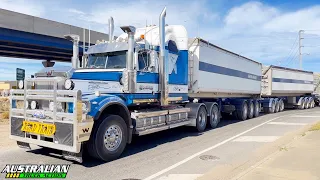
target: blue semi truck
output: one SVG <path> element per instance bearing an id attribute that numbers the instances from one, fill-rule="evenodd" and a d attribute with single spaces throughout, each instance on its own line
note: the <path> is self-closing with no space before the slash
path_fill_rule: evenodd
<path id="1" fill-rule="evenodd" d="M 113 37 L 113 18 L 110 19 L 110 37 L 108 42 L 102 41 L 88 48 L 80 62 L 79 57 L 79 35 L 65 35 L 73 44 L 72 67 L 47 67 L 35 74 L 35 78 L 30 78 L 19 82 L 19 89 L 11 90 L 10 131 L 10 138 L 16 140 L 19 146 L 29 148 L 31 144 L 61 150 L 65 158 L 82 162 L 82 154 L 85 148 L 91 157 L 108 161 L 113 160 L 119 157 L 134 135 L 140 136 L 181 126 L 193 126 L 199 133 L 207 128 L 215 128 L 223 115 L 230 115 L 239 120 L 244 120 L 258 117 L 261 111 L 272 113 L 283 111 L 285 107 L 296 107 L 303 109 L 314 107 L 314 101 L 311 95 L 313 91 L 313 79 L 312 72 L 291 69 L 273 66 L 265 67 L 260 63 L 224 49 L 200 38 L 189 38 L 186 29 L 180 25 L 165 25 L 166 9 L 163 9 L 159 19 L 159 26 L 149 26 L 138 28 L 131 26 L 121 26 L 124 33 L 115 39 Z"/>

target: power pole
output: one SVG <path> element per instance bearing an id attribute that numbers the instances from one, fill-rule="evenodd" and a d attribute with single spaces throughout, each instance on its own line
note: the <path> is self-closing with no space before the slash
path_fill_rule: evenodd
<path id="1" fill-rule="evenodd" d="M 303 40 L 302 36 L 302 32 L 304 32 L 304 30 L 300 30 L 299 33 L 299 60 L 300 70 L 302 70 L 302 46 L 303 48 L 302 43 L 302 38 Z"/>

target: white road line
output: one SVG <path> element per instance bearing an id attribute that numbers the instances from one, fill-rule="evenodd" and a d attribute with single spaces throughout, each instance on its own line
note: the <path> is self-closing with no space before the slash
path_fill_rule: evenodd
<path id="1" fill-rule="evenodd" d="M 192 155 L 175 164 L 164 169 L 144 179 L 145 180 L 151 180 L 173 169 L 183 164 L 200 155 L 211 150 L 216 148 L 241 136 L 251 131 L 268 123 L 277 119 L 287 116 L 288 115 L 286 115 L 282 116 L 276 117 L 272 119 L 260 124 L 245 131 L 227 139 L 217 144 Z"/>
<path id="2" fill-rule="evenodd" d="M 168 174 L 170 175 L 159 177 L 161 178 L 157 178 L 157 180 L 195 180 L 203 175 L 204 174 Z"/>
<path id="3" fill-rule="evenodd" d="M 307 123 L 299 123 L 285 122 L 271 122 L 267 124 L 272 125 L 293 125 L 297 126 L 301 125 L 302 126 L 307 125 Z"/>
<path id="4" fill-rule="evenodd" d="M 307 116 L 299 115 L 293 115 L 295 116 L 291 116 L 289 117 L 294 117 L 307 118 L 320 118 L 320 114 L 319 116 L 311 116 L 305 115 Z"/>
<path id="5" fill-rule="evenodd" d="M 233 142 L 272 142 L 278 139 L 280 137 L 278 136 L 241 136 L 241 137 L 234 139 Z"/>

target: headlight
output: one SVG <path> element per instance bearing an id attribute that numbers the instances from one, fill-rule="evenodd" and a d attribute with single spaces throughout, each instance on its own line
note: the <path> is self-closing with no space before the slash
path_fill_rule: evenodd
<path id="1" fill-rule="evenodd" d="M 24 87 L 24 81 L 22 80 L 21 79 L 18 83 L 18 87 L 19 89 L 23 89 Z"/>
<path id="2" fill-rule="evenodd" d="M 61 102 L 57 102 L 56 107 L 54 106 L 54 102 L 50 102 L 49 105 L 49 109 L 50 111 L 54 111 L 54 109 L 55 107 L 58 112 L 64 111 L 62 105 L 62 103 Z"/>
<path id="3" fill-rule="evenodd" d="M 28 109 L 29 107 L 29 102 L 27 101 L 25 101 L 25 108 Z"/>
<path id="4" fill-rule="evenodd" d="M 66 81 L 65 79 L 64 87 L 65 85 L 65 89 L 70 90 L 72 90 L 74 88 L 74 84 L 72 80 L 68 79 Z"/>
<path id="5" fill-rule="evenodd" d="M 33 110 L 37 108 L 37 102 L 35 101 L 31 101 L 31 105 L 30 103 L 31 109 L 33 109 Z"/>
<path id="6" fill-rule="evenodd" d="M 49 105 L 49 110 L 52 111 L 54 110 L 54 102 L 50 102 Z"/>

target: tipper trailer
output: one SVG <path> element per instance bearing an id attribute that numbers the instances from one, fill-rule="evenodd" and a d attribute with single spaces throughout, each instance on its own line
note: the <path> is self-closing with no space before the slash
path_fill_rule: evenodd
<path id="1" fill-rule="evenodd" d="M 286 108 L 293 108 L 304 109 L 313 108 L 315 105 L 314 98 L 312 94 L 314 91 L 314 79 L 313 72 L 305 71 L 294 69 L 287 68 L 276 66 L 264 66 L 262 70 L 262 89 L 261 93 L 263 110 L 267 113 L 273 113 L 277 112 L 282 111 Z"/>
<path id="2" fill-rule="evenodd" d="M 178 25 L 165 25 L 166 8 L 159 17 L 159 26 L 149 26 L 137 29 L 131 26 L 120 27 L 125 33 L 113 40 L 113 18 L 110 19 L 110 38 L 108 42 L 101 42 L 89 47 L 80 63 L 78 57 L 78 51 L 79 35 L 69 35 L 65 37 L 73 42 L 72 68 L 63 68 L 47 67 L 35 74 L 35 78 L 30 78 L 19 82 L 19 90 L 11 90 L 10 133 L 10 138 L 16 140 L 19 146 L 30 148 L 29 144 L 34 144 L 45 147 L 61 150 L 65 158 L 82 162 L 82 153 L 85 148 L 91 156 L 108 162 L 119 157 L 125 148 L 126 144 L 131 142 L 133 135 L 142 135 L 186 125 L 195 127 L 197 131 L 204 131 L 206 127 L 215 128 L 219 122 L 222 114 L 230 114 L 241 120 L 259 116 L 261 103 L 279 97 L 268 96 L 261 98 L 261 77 L 265 78 L 262 64 L 221 48 L 199 38 L 189 39 L 185 27 Z M 308 91 L 283 95 L 293 95 L 307 95 Z"/>

